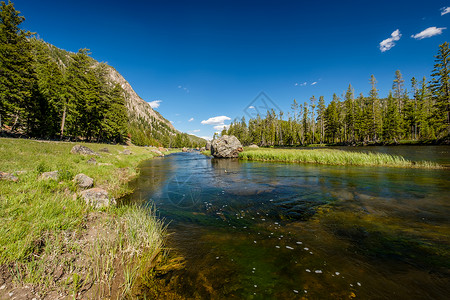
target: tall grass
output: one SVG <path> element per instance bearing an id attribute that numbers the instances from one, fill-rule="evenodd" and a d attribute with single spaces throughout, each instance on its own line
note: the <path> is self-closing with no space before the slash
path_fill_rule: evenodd
<path id="1" fill-rule="evenodd" d="M 18 182 L 0 180 L 0 265 L 9 266 L 18 284 L 29 283 L 39 286 L 39 290 L 45 293 L 51 290 L 77 291 L 94 283 L 100 285 L 109 283 L 117 274 L 117 262 L 116 257 L 121 256 L 126 265 L 138 266 L 161 253 L 165 235 L 165 227 L 157 219 L 153 210 L 130 206 L 106 209 L 101 213 L 96 212 L 76 196 L 77 188 L 71 179 L 78 173 L 84 173 L 94 179 L 94 186 L 106 189 L 112 197 L 118 198 L 132 191 L 127 184 L 129 180 L 138 175 L 137 164 L 156 155 L 147 148 L 131 146 L 127 148 L 134 154 L 130 155 L 119 154 L 126 147 L 121 145 L 84 144 L 95 151 L 107 147 L 110 153 L 99 152 L 96 165 L 87 164 L 89 157 L 70 154 L 70 150 L 76 143 L 45 142 L 29 140 L 0 138 L 0 172 L 14 173 L 19 178 Z M 90 229 L 89 216 L 100 214 L 103 221 L 99 223 L 98 238 L 90 240 L 85 237 Z M 38 179 L 42 172 L 58 170 L 61 175 L 58 181 L 44 181 Z M 55 278 L 60 272 L 65 280 Z"/>
<path id="2" fill-rule="evenodd" d="M 287 162 L 298 163 L 307 163 L 333 165 L 377 166 L 388 167 L 417 168 L 441 168 L 438 164 L 426 161 L 416 162 L 407 160 L 401 156 L 392 155 L 381 153 L 370 153 L 354 152 L 331 149 L 297 150 L 297 149 L 247 149 L 239 154 L 239 158 L 244 160 L 265 161 Z"/>

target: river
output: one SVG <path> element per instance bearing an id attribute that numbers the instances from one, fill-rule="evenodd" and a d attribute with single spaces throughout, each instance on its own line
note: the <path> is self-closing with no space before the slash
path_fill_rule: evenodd
<path id="1" fill-rule="evenodd" d="M 177 273 L 174 287 L 184 298 L 211 299 L 336 299 L 349 298 L 372 299 L 448 299 L 450 292 L 450 169 L 431 170 L 371 167 L 355 167 L 253 162 L 244 162 L 232 159 L 212 159 L 198 153 L 177 153 L 168 156 L 147 161 L 141 165 L 141 175 L 134 183 L 135 191 L 130 200 L 141 203 L 155 203 L 158 212 L 169 224 L 169 246 L 185 258 L 186 267 Z M 450 164 L 450 146 L 403 147 L 370 147 L 361 150 L 388 152 L 416 160 L 432 160 L 446 165 Z"/>

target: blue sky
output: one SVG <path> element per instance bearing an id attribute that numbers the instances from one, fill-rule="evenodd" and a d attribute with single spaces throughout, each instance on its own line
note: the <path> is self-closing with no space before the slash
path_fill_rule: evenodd
<path id="1" fill-rule="evenodd" d="M 14 5 L 26 18 L 23 28 L 38 33 L 41 38 L 63 49 L 76 52 L 79 48 L 89 48 L 95 59 L 106 62 L 116 68 L 144 100 L 159 105 L 156 109 L 182 131 L 205 137 L 211 137 L 218 126 L 231 123 L 229 119 L 248 117 L 245 110 L 260 93 L 264 92 L 274 104 L 286 113 L 294 99 L 301 103 L 323 95 L 328 103 L 333 94 L 343 95 L 350 82 L 357 93 L 368 94 L 370 74 L 375 74 L 381 96 L 386 96 L 391 88 L 395 71 L 399 68 L 409 89 L 411 77 L 430 76 L 439 44 L 449 40 L 450 14 L 450 1 L 282 1 L 234 1 L 230 0 L 188 1 L 85 1 L 15 0 Z"/>

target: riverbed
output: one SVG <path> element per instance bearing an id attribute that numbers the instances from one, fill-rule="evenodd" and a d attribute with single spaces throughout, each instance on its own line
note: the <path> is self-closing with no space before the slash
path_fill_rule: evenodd
<path id="1" fill-rule="evenodd" d="M 370 167 L 309 165 L 257 162 L 244 162 L 233 159 L 213 159 L 195 152 L 173 154 L 164 158 L 153 159 L 142 164 L 140 177 L 133 183 L 135 190 L 131 201 L 141 203 L 154 203 L 160 216 L 167 221 L 170 234 L 169 246 L 185 258 L 185 268 L 177 273 L 177 293 L 187 298 L 211 299 L 320 299 L 335 298 L 388 299 L 447 299 L 450 292 L 450 169 L 435 170 Z M 430 160 L 446 165 L 450 164 L 450 146 L 413 147 L 403 149 L 394 147 L 364 148 L 363 151 L 391 152 L 415 160 Z"/>

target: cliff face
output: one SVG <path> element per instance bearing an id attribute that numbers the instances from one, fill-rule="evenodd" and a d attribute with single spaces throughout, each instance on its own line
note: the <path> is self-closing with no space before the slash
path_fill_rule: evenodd
<path id="1" fill-rule="evenodd" d="M 107 65 L 108 75 L 109 79 L 114 83 L 119 84 L 122 88 L 124 90 L 127 108 L 128 114 L 131 119 L 140 119 L 150 124 L 150 125 L 155 121 L 160 122 L 166 125 L 174 133 L 178 132 L 177 131 L 172 124 L 158 113 L 154 111 L 150 105 L 140 97 L 136 93 L 131 86 L 124 78 L 121 74 L 116 71 L 113 67 Z"/>

